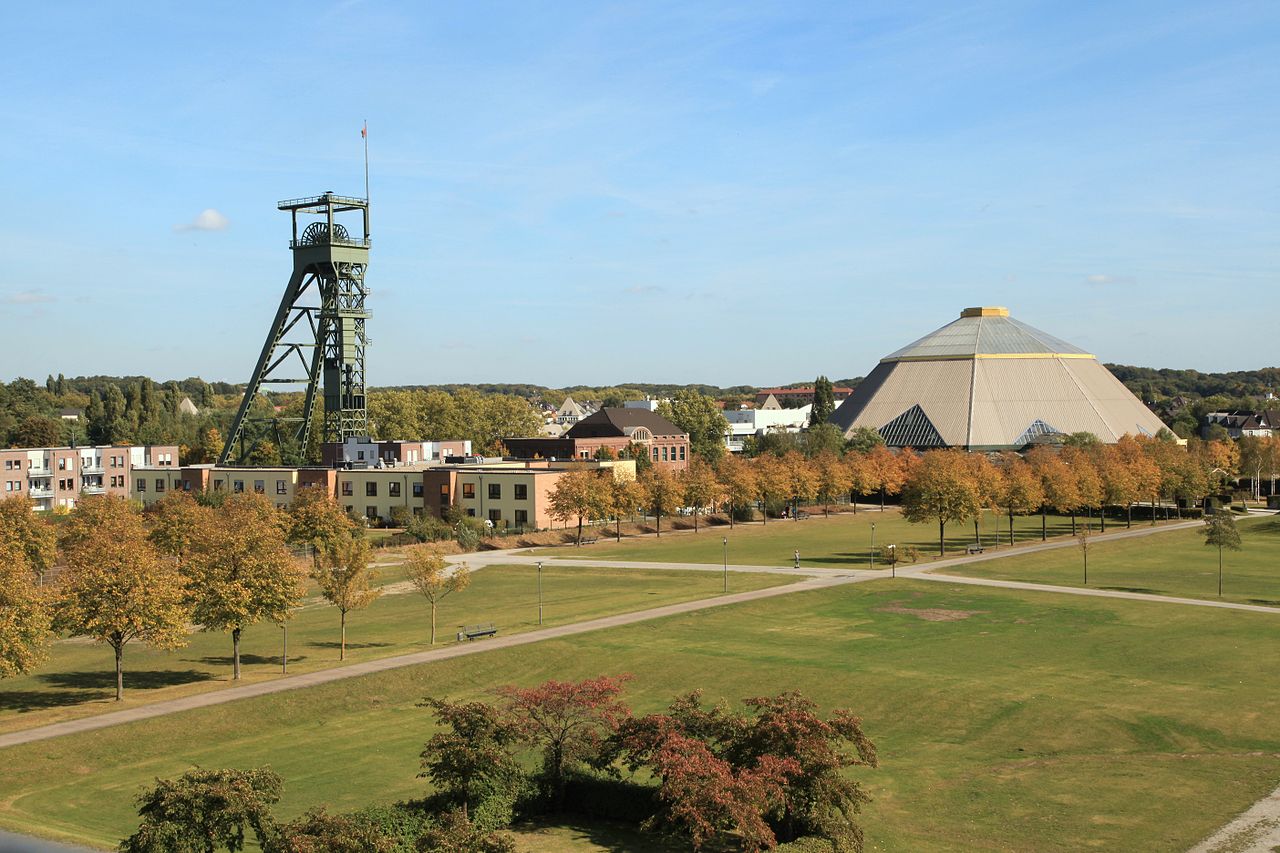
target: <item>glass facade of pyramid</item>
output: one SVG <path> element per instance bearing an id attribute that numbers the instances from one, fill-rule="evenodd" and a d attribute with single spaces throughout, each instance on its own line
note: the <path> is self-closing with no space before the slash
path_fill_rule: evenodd
<path id="1" fill-rule="evenodd" d="M 1056 433 L 1090 432 L 1104 442 L 1114 442 L 1124 435 L 1155 435 L 1164 425 L 1089 352 L 1013 318 L 1004 307 L 965 308 L 958 319 L 886 356 L 834 413 L 830 421 L 848 434 L 858 427 L 876 428 L 890 446 L 941 446 L 980 450 L 1020 449 L 1033 440 L 1042 440 Z"/>

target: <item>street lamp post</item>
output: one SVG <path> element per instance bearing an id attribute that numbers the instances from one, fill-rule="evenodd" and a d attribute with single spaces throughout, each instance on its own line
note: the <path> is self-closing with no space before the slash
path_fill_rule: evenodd
<path id="1" fill-rule="evenodd" d="M 722 537 L 723 549 L 723 563 L 724 567 L 723 576 L 723 590 L 726 594 L 728 591 L 728 580 L 727 557 L 727 537 Z"/>
<path id="2" fill-rule="evenodd" d="M 874 521 L 871 525 L 871 549 L 869 553 L 869 569 L 874 569 L 875 544 L 875 525 Z"/>
<path id="3" fill-rule="evenodd" d="M 891 577 L 896 578 L 896 544 L 890 544 L 886 546 L 889 550 L 890 554 L 891 568 Z"/>
<path id="4" fill-rule="evenodd" d="M 542 581 L 542 575 L 543 561 L 537 561 L 537 578 L 538 600 L 538 623 L 541 627 L 543 623 L 543 604 Z"/>

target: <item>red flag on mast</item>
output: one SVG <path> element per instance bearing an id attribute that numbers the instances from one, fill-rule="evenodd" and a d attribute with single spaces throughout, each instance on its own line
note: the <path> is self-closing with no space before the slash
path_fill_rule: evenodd
<path id="1" fill-rule="evenodd" d="M 362 138 L 367 138 L 367 123 L 362 127 L 361 134 Z"/>

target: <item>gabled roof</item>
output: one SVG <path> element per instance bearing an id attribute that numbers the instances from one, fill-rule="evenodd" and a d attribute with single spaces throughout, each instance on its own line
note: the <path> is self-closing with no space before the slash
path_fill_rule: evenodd
<path id="1" fill-rule="evenodd" d="M 604 408 L 578 421 L 564 435 L 569 438 L 582 438 L 631 436 L 636 428 L 643 427 L 656 436 L 666 436 L 685 435 L 684 431 L 663 417 L 646 409 Z"/>

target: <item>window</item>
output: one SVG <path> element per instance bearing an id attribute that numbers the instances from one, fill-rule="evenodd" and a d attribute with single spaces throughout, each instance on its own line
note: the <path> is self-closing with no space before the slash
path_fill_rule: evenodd
<path id="1" fill-rule="evenodd" d="M 222 491 L 224 485 L 224 481 L 219 480 L 215 480 L 213 484 L 214 490 L 216 492 Z"/>
<path id="2" fill-rule="evenodd" d="M 528 524 L 528 514 L 527 510 L 522 510 L 518 509 L 514 511 L 514 516 L 515 524 L 519 526 L 523 526 Z"/>
<path id="3" fill-rule="evenodd" d="M 450 500 L 450 487 L 448 483 L 442 483 L 440 486 L 440 491 L 439 500 L 442 505 L 448 504 Z"/>
<path id="4" fill-rule="evenodd" d="M 287 486 L 285 480 L 277 480 L 276 489 L 276 495 L 283 495 L 287 494 Z"/>
<path id="5" fill-rule="evenodd" d="M 527 484 L 514 484 L 514 500 L 528 500 L 528 489 Z"/>
<path id="6" fill-rule="evenodd" d="M 388 487 L 389 491 L 389 496 L 394 498 L 401 496 L 401 483 L 397 482 L 391 482 Z"/>
<path id="7" fill-rule="evenodd" d="M 475 499 L 475 484 L 471 483 L 463 483 L 463 499 Z"/>
<path id="8" fill-rule="evenodd" d="M 686 457 L 686 447 L 682 445 L 679 449 L 679 457 L 681 461 L 685 461 Z"/>
<path id="9" fill-rule="evenodd" d="M 415 498 L 422 498 L 424 495 L 424 484 L 420 482 L 414 482 L 412 485 L 412 496 Z"/>
<path id="10" fill-rule="evenodd" d="M 353 484 L 349 481 L 344 481 L 342 484 L 342 488 L 341 492 L 343 496 L 353 496 Z"/>
<path id="11" fill-rule="evenodd" d="M 366 506 L 366 517 L 372 521 L 377 520 L 378 518 L 377 510 L 376 506 Z"/>
<path id="12" fill-rule="evenodd" d="M 488 487 L 488 498 L 491 500 L 501 500 L 501 484 L 497 483 L 491 483 Z"/>
<path id="13" fill-rule="evenodd" d="M 265 494 L 265 480 L 254 480 L 254 492 L 258 494 Z"/>
<path id="14" fill-rule="evenodd" d="M 238 493 L 244 493 L 244 481 L 240 480 L 235 480 L 233 483 L 233 492 Z"/>
<path id="15" fill-rule="evenodd" d="M 376 497 L 378 493 L 377 482 L 373 481 L 366 482 L 366 497 Z"/>
<path id="16" fill-rule="evenodd" d="M 142 478 L 138 478 L 136 481 L 136 491 L 141 493 L 146 491 L 146 481 Z"/>
<path id="17" fill-rule="evenodd" d="M 155 489 L 156 493 L 163 493 L 166 487 L 165 480 L 161 478 L 157 478 L 155 482 Z"/>
<path id="18" fill-rule="evenodd" d="M 191 481 L 187 480 L 182 480 L 182 490 L 189 493 L 192 489 L 192 485 Z"/>
<path id="19" fill-rule="evenodd" d="M 659 451 L 657 447 L 652 447 L 652 458 L 655 462 L 659 460 Z"/>
<path id="20" fill-rule="evenodd" d="M 664 445 L 661 449 L 662 462 L 668 461 L 668 448 Z"/>
<path id="21" fill-rule="evenodd" d="M 501 509 L 490 509 L 488 512 L 489 521 L 496 527 L 500 526 L 502 521 Z"/>
<path id="22" fill-rule="evenodd" d="M 346 505 L 345 508 L 346 512 L 350 515 L 354 512 L 354 507 L 351 505 Z"/>
<path id="23" fill-rule="evenodd" d="M 473 508 L 468 508 L 466 511 L 466 515 L 469 517 L 476 517 L 476 510 Z"/>
<path id="24" fill-rule="evenodd" d="M 67 462 L 66 458 L 58 458 L 58 470 L 66 470 L 66 462 Z"/>

